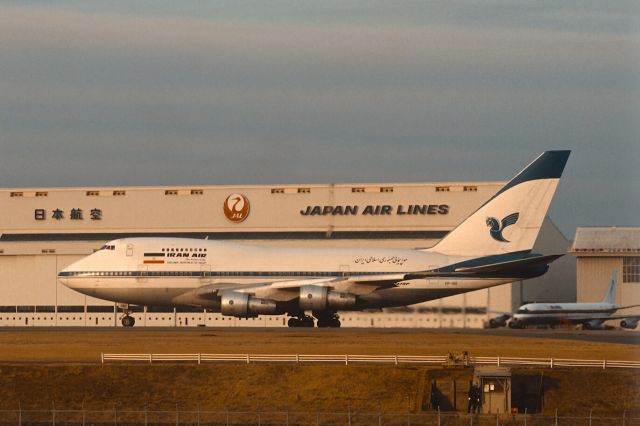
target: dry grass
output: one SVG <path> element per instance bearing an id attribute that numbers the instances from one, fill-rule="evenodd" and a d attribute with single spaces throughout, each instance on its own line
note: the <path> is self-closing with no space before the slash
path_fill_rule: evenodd
<path id="1" fill-rule="evenodd" d="M 306 330 L 288 329 L 233 330 L 225 329 L 153 330 L 138 329 L 124 330 L 90 330 L 66 331 L 57 329 L 42 331 L 22 331 L 8 330 L 0 331 L 0 362 L 98 362 L 102 353 L 218 353 L 293 354 L 388 354 L 411 355 L 445 355 L 449 352 L 467 351 L 473 356 L 512 356 L 521 357 L 603 359 L 616 360 L 640 360 L 640 346 L 636 344 L 621 344 L 601 342 L 570 340 L 552 337 L 546 338 L 527 337 L 526 333 L 503 336 L 488 334 L 443 333 L 425 330 L 417 331 Z"/>

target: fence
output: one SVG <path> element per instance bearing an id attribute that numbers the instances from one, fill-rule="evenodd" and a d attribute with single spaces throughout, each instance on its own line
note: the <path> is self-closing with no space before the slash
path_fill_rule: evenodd
<path id="1" fill-rule="evenodd" d="M 399 365 L 403 364 L 440 365 L 444 364 L 478 366 L 483 365 L 508 366 L 528 366 L 553 368 L 560 367 L 592 367 L 604 369 L 609 368 L 640 368 L 640 361 L 592 360 L 574 359 L 538 358 L 493 357 L 456 357 L 451 355 L 441 356 L 372 355 L 320 355 L 286 354 L 274 355 L 252 354 L 204 354 L 200 353 L 192 354 L 108 354 L 102 353 L 101 358 L 102 365 L 109 362 L 194 362 L 198 364 L 209 363 L 239 362 L 248 364 L 253 363 L 284 363 L 309 364 L 313 363 L 350 365 L 355 364 L 386 364 Z"/>
<path id="2" fill-rule="evenodd" d="M 270 410 L 236 411 L 179 410 L 177 406 L 175 410 L 118 410 L 116 406 L 109 410 L 62 410 L 53 408 L 49 410 L 0 410 L 0 425 L 16 425 L 21 426 L 44 425 L 84 426 L 88 425 L 137 426 L 149 425 L 164 426 L 187 426 L 292 425 L 313 425 L 320 426 L 341 425 L 358 426 L 363 425 L 396 426 L 426 425 L 469 426 L 546 426 L 550 425 L 561 426 L 587 425 L 608 426 L 640 426 L 640 417 L 629 416 L 625 411 L 617 416 L 594 416 L 591 411 L 585 416 L 550 415 L 510 414 L 466 414 L 437 412 L 425 413 L 383 413 L 341 411 L 343 412 Z"/>

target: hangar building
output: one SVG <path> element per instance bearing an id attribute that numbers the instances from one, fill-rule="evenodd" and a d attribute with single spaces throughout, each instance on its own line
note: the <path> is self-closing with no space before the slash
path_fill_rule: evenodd
<path id="1" fill-rule="evenodd" d="M 640 305 L 640 228 L 634 227 L 579 227 L 576 232 L 574 241 L 570 250 L 577 260 L 577 302 L 592 302 L 602 300 L 608 286 L 612 271 L 617 270 L 618 282 L 615 303 L 622 306 L 633 305 Z M 631 314 L 640 315 L 639 307 L 617 312 L 617 314 Z"/>
<path id="2" fill-rule="evenodd" d="M 331 184 L 165 187 L 35 188 L 0 189 L 0 325 L 7 326 L 119 326 L 117 307 L 113 303 L 96 299 L 74 292 L 56 281 L 57 272 L 111 240 L 128 236 L 172 236 L 235 241 L 274 246 L 362 246 L 420 248 L 432 246 L 503 186 L 504 182 Z M 575 301 L 575 263 L 568 255 L 553 263 L 549 272 L 540 278 L 493 288 L 385 312 L 342 313 L 342 326 L 417 327 L 481 327 L 493 311 L 510 311 L 525 301 Z M 198 310 L 139 307 L 134 313 L 137 325 L 165 325 L 188 326 L 204 325 L 273 326 L 286 324 L 285 317 L 261 317 L 253 319 L 236 319 Z M 544 253 L 565 253 L 570 243 L 547 217 L 535 249 Z M 251 208 L 243 221 L 234 221 L 225 216 L 223 207 L 230 194 L 243 194 Z"/>

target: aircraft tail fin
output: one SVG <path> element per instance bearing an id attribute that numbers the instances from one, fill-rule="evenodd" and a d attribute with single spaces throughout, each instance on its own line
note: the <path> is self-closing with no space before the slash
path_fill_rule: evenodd
<path id="1" fill-rule="evenodd" d="M 602 303 L 616 304 L 615 303 L 616 290 L 617 282 L 617 272 L 615 269 L 612 273 L 609 286 L 602 301 Z"/>
<path id="2" fill-rule="evenodd" d="M 474 257 L 526 251 L 531 251 L 569 156 L 570 150 L 544 152 L 518 174 L 492 197 L 447 235 L 437 245 L 427 250 L 453 256 L 467 256 Z"/>

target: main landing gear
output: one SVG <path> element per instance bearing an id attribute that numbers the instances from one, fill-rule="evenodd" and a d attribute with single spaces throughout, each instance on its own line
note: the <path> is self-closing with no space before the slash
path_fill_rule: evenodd
<path id="1" fill-rule="evenodd" d="M 317 319 L 317 327 L 322 328 L 338 328 L 342 325 L 339 319 L 339 315 L 334 312 L 314 312 L 314 315 Z"/>
<path id="2" fill-rule="evenodd" d="M 299 316 L 292 316 L 288 321 L 288 327 L 292 327 L 290 328 L 297 327 L 314 327 L 314 321 L 313 317 L 306 315 L 301 315 Z"/>
<path id="3" fill-rule="evenodd" d="M 129 307 L 127 304 L 123 309 L 124 316 L 121 319 L 121 320 L 123 327 L 133 327 L 135 324 L 135 318 L 129 315 L 130 313 Z"/>
<path id="4" fill-rule="evenodd" d="M 339 317 L 335 312 L 319 312 L 313 311 L 313 317 L 302 313 L 292 314 L 287 323 L 289 327 L 314 327 L 315 324 L 320 328 L 339 328 L 341 324 Z M 317 318 L 317 323 L 313 320 Z"/>

